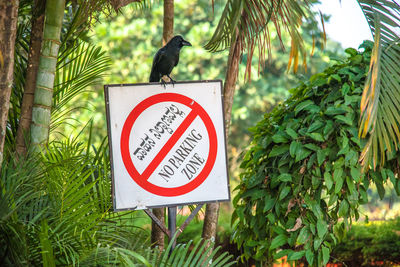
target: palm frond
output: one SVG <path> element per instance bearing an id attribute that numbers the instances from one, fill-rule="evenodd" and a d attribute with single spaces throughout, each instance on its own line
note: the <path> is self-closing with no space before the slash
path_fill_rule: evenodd
<path id="1" fill-rule="evenodd" d="M 172 242 L 171 240 L 166 250 L 162 252 L 156 265 L 157 266 L 186 266 L 184 267 L 193 266 L 208 266 L 212 267 L 233 266 L 236 262 L 232 260 L 233 256 L 228 254 L 228 252 L 223 253 L 217 257 L 216 256 L 219 251 L 220 247 L 214 248 L 215 244 L 212 242 L 201 239 L 194 244 L 192 244 L 192 241 L 186 244 L 182 244 L 178 245 L 172 250 Z M 193 249 L 189 252 L 189 247 L 193 245 Z"/>
<path id="2" fill-rule="evenodd" d="M 280 43 L 281 47 L 284 49 L 282 38 L 283 31 L 289 33 L 292 41 L 290 57 L 289 68 L 292 64 L 295 72 L 297 69 L 299 56 L 303 56 L 304 64 L 306 64 L 306 54 L 301 36 L 299 30 L 303 19 L 308 17 L 312 18 L 309 3 L 305 1 L 301 3 L 294 0 L 273 0 L 269 1 L 255 0 L 228 0 L 226 4 L 216 29 L 211 39 L 205 46 L 206 49 L 213 52 L 223 50 L 231 46 L 237 35 L 242 48 L 241 55 L 246 51 L 247 55 L 245 78 L 250 79 L 251 61 L 256 48 L 258 48 L 259 62 L 259 66 L 262 66 L 271 50 L 272 28 L 267 26 L 271 23 Z"/>
<path id="3" fill-rule="evenodd" d="M 0 185 L 0 256 L 2 254 L 1 265 L 10 266 L 26 266 L 30 261 L 30 264 L 39 263 L 41 259 L 40 250 L 30 249 L 34 239 L 30 238 L 36 230 L 35 221 L 47 211 L 45 206 L 42 211 L 35 214 L 38 200 L 42 199 L 43 193 L 41 183 L 43 176 L 43 172 L 38 164 L 41 161 L 36 157 L 32 157 L 27 160 L 16 160 L 15 154 L 14 157 L 7 157 L 3 162 L 1 170 Z M 39 247 L 38 243 L 36 242 L 37 247 Z"/>
<path id="4" fill-rule="evenodd" d="M 65 108 L 68 103 L 75 97 L 89 88 L 89 87 L 100 83 L 102 78 L 110 67 L 111 63 L 110 58 L 106 56 L 104 51 L 99 47 L 81 42 L 75 49 L 69 49 L 67 54 L 63 61 L 59 61 L 56 74 L 53 99 L 52 120 L 52 124 L 51 129 L 53 129 L 69 117 L 66 117 Z"/>
<path id="5" fill-rule="evenodd" d="M 360 118 L 359 137 L 368 139 L 361 155 L 360 159 L 365 169 L 371 167 L 375 169 L 378 165 L 383 166 L 387 158 L 390 158 L 394 151 L 398 150 L 400 142 L 400 75 L 399 67 L 400 57 L 400 33 L 397 31 L 400 26 L 400 7 L 395 1 L 387 0 L 372 1 L 370 0 L 358 0 L 359 4 L 363 11 L 374 35 L 375 44 L 372 53 L 370 66 L 360 105 L 361 114 Z"/>

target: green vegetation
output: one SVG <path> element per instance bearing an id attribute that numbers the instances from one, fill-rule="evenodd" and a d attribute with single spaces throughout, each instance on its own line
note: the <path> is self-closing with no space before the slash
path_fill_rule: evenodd
<path id="1" fill-rule="evenodd" d="M 332 252 L 332 262 L 344 263 L 348 266 L 369 266 L 372 264 L 380 264 L 384 266 L 392 266 L 396 264 L 400 264 L 400 253 L 399 249 L 400 243 L 400 219 L 381 222 L 357 223 L 353 225 L 351 229 L 347 232 L 342 240 L 335 247 Z"/>
<path id="2" fill-rule="evenodd" d="M 360 205 L 384 199 L 392 206 L 395 194 L 400 195 L 399 154 L 396 150 L 400 134 L 398 127 L 400 99 L 397 65 L 399 48 L 397 34 L 390 29 L 398 24 L 398 5 L 388 0 L 376 1 L 358 0 L 372 28 L 377 29 L 375 43 L 363 42 L 360 52 L 349 47 L 346 60 L 339 45 L 328 40 L 324 52 L 319 49 L 324 44 L 315 36 L 323 36 L 314 18 L 300 19 L 301 13 L 310 11 L 295 0 L 269 1 L 272 13 L 262 17 L 268 8 L 263 4 L 236 0 L 215 1 L 213 8 L 208 0 L 191 1 L 183 0 L 175 1 L 174 33 L 182 35 L 194 45 L 182 51 L 180 64 L 174 69 L 173 76 L 176 80 L 224 79 L 227 71 L 228 50 L 212 53 L 204 49 L 206 43 L 210 49 L 240 45 L 240 50 L 235 59 L 239 64 L 239 81 L 231 83 L 236 88 L 229 131 L 228 151 L 232 186 L 237 187 L 233 194 L 233 207 L 228 203 L 222 204 L 216 242 L 220 247 L 209 246 L 200 237 L 203 225 L 199 215 L 178 238 L 178 246 L 171 252 L 172 242 L 162 251 L 150 247 L 149 235 L 150 221 L 141 211 L 127 211 L 116 213 L 112 211 L 110 167 L 102 84 L 147 82 L 153 55 L 161 45 L 163 9 L 162 2 L 137 1 L 114 15 L 111 8 L 122 1 L 60 1 L 56 7 L 49 3 L 46 10 L 43 0 L 20 0 L 2 4 L 18 9 L 18 21 L 7 21 L 6 9 L 0 9 L 1 21 L 18 27 L 7 27 L 0 32 L 1 37 L 16 34 L 15 45 L 9 41 L 16 53 L 0 50 L 0 77 L 4 77 L 3 66 L 14 70 L 13 76 L 0 85 L 2 94 L 12 86 L 11 98 L 1 97 L 0 110 L 8 112 L 7 124 L 0 135 L 6 135 L 4 152 L 0 141 L 1 168 L 0 187 L 0 266 L 233 266 L 233 259 L 268 265 L 282 256 L 312 266 L 320 266 L 335 261 L 359 265 L 376 263 L 399 264 L 400 223 L 398 219 L 386 223 L 357 224 L 348 232 L 353 222 L 364 215 Z M 23 105 L 27 86 L 35 84 L 37 75 L 32 72 L 29 80 L 31 54 L 43 55 L 36 92 L 30 92 L 33 101 Z M 34 24 L 45 17 L 56 25 L 35 29 L 46 38 L 41 52 L 32 48 Z M 307 61 L 307 65 L 300 66 L 297 73 L 287 72 L 287 62 L 298 63 L 298 55 Z M 29 115 L 18 138 L 18 133 L 24 119 L 22 115 L 34 102 L 33 124 Z M 359 117 L 363 117 L 361 132 L 369 139 L 359 140 Z M 371 171 L 368 167 L 385 163 L 385 167 Z M 281 6 L 289 7 L 287 15 L 279 13 Z M 369 163 L 362 172 L 359 158 Z M 305 57 L 304 51 L 316 51 L 311 57 Z M 291 47 L 292 53 L 285 52 L 282 46 Z M 64 19 L 51 13 L 57 9 Z M 266 52 L 270 54 L 269 61 L 263 62 Z M 185 216 L 178 216 L 178 223 L 184 222 Z M 379 11 L 381 23 L 373 11 Z M 297 33 L 301 21 L 301 38 Z M 33 152 L 31 146 L 40 143 Z"/>
<path id="3" fill-rule="evenodd" d="M 236 189 L 238 193 L 233 202 L 235 208 L 232 218 L 235 231 L 233 237 L 238 244 L 244 248 L 244 256 L 271 263 L 275 259 L 287 255 L 289 260 L 295 261 L 305 257 L 309 265 L 319 265 L 328 263 L 331 250 L 353 221 L 359 218 L 359 205 L 368 202 L 367 188 L 374 182 L 382 199 L 385 191 L 383 185 L 389 177 L 398 192 L 400 184 L 390 169 L 383 169 L 379 172 L 370 171 L 364 175 L 358 162 L 363 145 L 358 136 L 359 103 L 365 78 L 369 68 L 369 64 L 373 42 L 365 42 L 361 45 L 362 53 L 352 48 L 345 51 L 350 55 L 345 62 L 337 64 L 314 76 L 307 82 L 292 90 L 292 96 L 269 113 L 252 130 L 254 137 L 249 150 L 243 158 L 241 180 Z"/>
<path id="4" fill-rule="evenodd" d="M 235 159 L 230 163 L 232 172 L 238 173 L 236 159 L 238 155 L 247 145 L 250 139 L 248 128 L 252 126 L 266 112 L 289 95 L 288 88 L 293 88 L 300 82 L 330 65 L 330 58 L 339 58 L 343 56 L 343 51 L 339 44 L 328 40 L 327 47 L 321 52 L 321 43 L 317 41 L 314 55 L 310 57 L 306 70 L 300 66 L 298 73 L 287 72 L 288 52 L 282 49 L 276 37 L 271 40 L 271 56 L 263 67 L 257 68 L 257 59 L 254 59 L 251 81 L 246 83 L 243 78 L 246 65 L 246 53 L 240 65 L 239 80 L 234 100 L 229 140 L 230 146 L 230 155 Z M 144 15 L 139 17 L 129 8 L 124 9 L 122 15 L 114 18 L 105 19 L 95 26 L 91 35 L 91 41 L 103 48 L 113 61 L 108 76 L 103 79 L 105 84 L 147 82 L 154 54 L 161 45 L 162 29 L 160 22 L 162 18 L 162 4 L 154 3 L 151 10 L 144 10 Z M 187 80 L 220 79 L 224 80 L 228 56 L 227 51 L 212 53 L 206 51 L 203 46 L 211 37 L 223 8 L 223 4 L 220 0 L 215 2 L 214 15 L 209 0 L 192 1 L 182 0 L 175 3 L 176 12 L 175 19 L 175 32 L 183 36 L 192 43 L 193 47 L 181 51 L 181 62 L 174 70 L 172 76 L 179 81 Z M 74 113 L 85 121 L 94 118 L 94 127 L 99 134 L 105 135 L 105 126 L 104 101 L 102 88 L 97 88 L 93 92 L 80 96 L 79 105 L 86 101 L 86 110 L 78 110 Z M 303 36 L 307 51 L 312 52 L 312 37 L 321 34 L 318 27 L 310 22 L 304 28 Z M 287 34 L 283 34 L 283 43 L 290 48 L 290 42 Z M 71 131 L 71 127 L 65 126 L 67 131 Z M 94 140 L 102 140 L 100 136 Z"/>
<path id="5" fill-rule="evenodd" d="M 45 154 L 32 156 L 26 161 L 14 161 L 8 160 L 2 167 L 0 202 L 1 209 L 0 218 L 0 252 L 2 256 L 2 263 L 6 266 L 22 266 L 31 265 L 35 266 L 76 265 L 80 263 L 90 262 L 96 264 L 111 262 L 121 262 L 125 257 L 137 262 L 135 255 L 125 253 L 123 249 L 136 250 L 144 250 L 145 235 L 138 230 L 123 226 L 132 219 L 132 215 L 121 218 L 118 214 L 111 212 L 110 182 L 109 163 L 107 148 L 104 143 L 95 149 L 79 141 L 79 135 L 76 139 L 68 138 L 63 141 L 55 141 L 50 144 Z M 81 133 L 90 135 L 90 128 Z"/>

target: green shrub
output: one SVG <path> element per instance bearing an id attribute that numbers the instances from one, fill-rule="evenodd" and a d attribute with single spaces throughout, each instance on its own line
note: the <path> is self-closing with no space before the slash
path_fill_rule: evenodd
<path id="1" fill-rule="evenodd" d="M 334 248 L 332 252 L 332 258 L 335 259 L 334 262 L 343 263 L 349 266 L 369 266 L 376 263 L 383 263 L 388 266 L 393 266 L 393 264 L 400 264 L 400 217 L 395 220 L 366 223 L 361 223 L 353 225 L 349 232 L 347 232 L 344 238 Z"/>
<path id="2" fill-rule="evenodd" d="M 269 113 L 252 130 L 253 140 L 241 164 L 242 169 L 241 180 L 236 189 L 238 194 L 233 200 L 235 210 L 232 216 L 235 231 L 233 237 L 239 247 L 243 247 L 245 258 L 253 258 L 259 261 L 270 263 L 274 260 L 286 255 L 290 261 L 304 260 L 311 266 L 319 266 L 327 263 L 330 259 L 330 251 L 353 220 L 359 218 L 359 205 L 368 202 L 367 190 L 371 181 L 376 184 L 380 197 L 384 195 L 383 184 L 389 176 L 399 194 L 399 183 L 392 171 L 388 169 L 362 174 L 358 160 L 364 144 L 358 137 L 359 103 L 369 65 L 373 42 L 366 41 L 361 46 L 362 52 L 352 49 L 345 49 L 348 56 L 347 60 L 334 65 L 323 72 L 312 76 L 309 81 L 292 90 L 292 96 Z"/>

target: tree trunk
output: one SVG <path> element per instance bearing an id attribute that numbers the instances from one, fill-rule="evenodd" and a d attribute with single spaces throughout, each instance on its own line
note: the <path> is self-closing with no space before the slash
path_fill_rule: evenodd
<path id="1" fill-rule="evenodd" d="M 234 42 L 233 42 L 229 52 L 228 62 L 225 81 L 224 86 L 224 108 L 225 116 L 226 140 L 228 140 L 230 122 L 231 120 L 231 113 L 235 89 L 239 66 L 241 49 L 241 44 L 238 36 Z M 218 223 L 219 203 L 211 203 L 206 205 L 205 217 L 204 220 L 202 236 L 205 240 L 210 240 L 215 241 L 217 228 Z"/>
<path id="2" fill-rule="evenodd" d="M 163 46 L 173 37 L 174 15 L 174 0 L 165 0 L 164 3 L 163 31 Z M 165 236 L 161 229 L 152 221 L 151 243 L 155 245 L 153 246 L 158 246 L 161 251 L 164 247 L 164 240 Z M 161 222 L 165 222 L 165 215 L 164 208 L 160 208 L 158 209 L 153 209 L 154 214 Z"/>
<path id="3" fill-rule="evenodd" d="M 224 86 L 224 106 L 225 118 L 226 136 L 226 140 L 228 140 L 229 130 L 230 129 L 231 117 L 232 108 L 235 89 L 237 79 L 239 70 L 239 66 L 241 55 L 241 42 L 238 35 L 237 35 L 236 39 L 232 45 L 230 49 L 228 60 L 228 64 L 226 76 Z"/>
<path id="4" fill-rule="evenodd" d="M 173 37 L 174 17 L 174 0 L 164 0 L 164 8 L 163 27 L 163 45 L 164 45 Z"/>
<path id="5" fill-rule="evenodd" d="M 32 119 L 30 137 L 31 135 L 31 144 L 35 150 L 39 150 L 40 146 L 48 142 L 50 124 L 54 82 L 57 60 L 58 52 L 60 44 L 60 35 L 61 31 L 65 5 L 65 0 L 47 0 L 45 14 L 45 22 L 43 34 L 42 49 L 40 57 L 39 67 L 34 98 L 34 103 L 32 111 Z"/>
<path id="6" fill-rule="evenodd" d="M 165 249 L 164 248 L 164 244 L 165 236 L 163 231 L 158 226 L 153 220 L 152 222 L 151 241 L 151 243 L 153 247 L 157 247 L 161 250 Z M 156 208 L 158 209 L 153 209 L 153 213 L 160 221 L 164 223 L 165 222 L 164 217 L 165 215 L 164 208 Z"/>
<path id="7" fill-rule="evenodd" d="M 43 35 L 44 17 L 45 6 L 46 0 L 35 0 L 32 15 L 32 24 L 30 44 L 28 58 L 24 92 L 22 100 L 20 118 L 16 138 L 16 150 L 18 154 L 22 155 L 26 154 L 27 146 L 28 144 L 29 130 L 32 119 L 32 110 L 37 76 L 39 65 L 40 53 Z"/>
<path id="8" fill-rule="evenodd" d="M 10 98 L 13 80 L 14 62 L 15 42 L 17 30 L 17 24 L 19 0 L 0 0 L 0 164 L 2 163 L 3 157 L 3 153 L 6 131 L 8 114 L 10 103 Z"/>

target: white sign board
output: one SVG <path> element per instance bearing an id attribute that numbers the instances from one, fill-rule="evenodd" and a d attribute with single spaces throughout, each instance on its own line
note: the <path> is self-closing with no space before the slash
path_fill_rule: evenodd
<path id="1" fill-rule="evenodd" d="M 221 81 L 204 81 L 200 82 L 179 82 L 174 85 L 149 84 L 105 85 L 105 91 L 110 150 L 111 156 L 114 210 L 134 209 L 146 209 L 152 207 L 169 206 L 217 201 L 225 201 L 230 199 L 229 185 L 228 181 Z"/>

